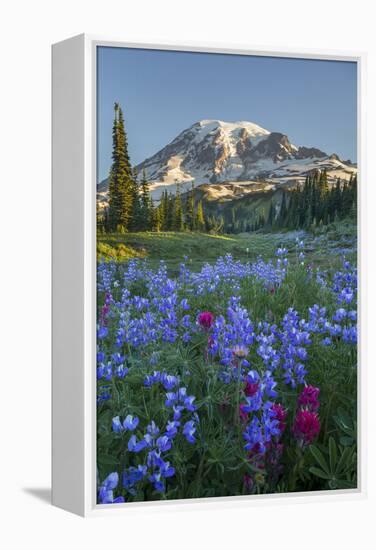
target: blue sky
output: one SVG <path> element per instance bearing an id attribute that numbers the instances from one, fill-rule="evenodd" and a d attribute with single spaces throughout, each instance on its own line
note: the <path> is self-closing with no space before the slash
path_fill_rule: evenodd
<path id="1" fill-rule="evenodd" d="M 315 146 L 330 154 L 336 152 L 341 158 L 356 161 L 356 102 L 356 63 L 346 62 L 265 57 L 100 47 L 98 51 L 98 171 L 99 181 L 107 177 L 111 162 L 111 135 L 114 101 L 120 102 L 124 112 L 131 162 L 135 165 L 158 151 L 189 126 L 202 119 L 220 119 L 226 121 L 250 120 L 271 131 L 277 131 L 287 134 L 291 142 L 297 145 Z"/>

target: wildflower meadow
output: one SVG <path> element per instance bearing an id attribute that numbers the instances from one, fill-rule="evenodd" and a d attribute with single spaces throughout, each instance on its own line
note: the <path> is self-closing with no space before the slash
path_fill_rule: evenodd
<path id="1" fill-rule="evenodd" d="M 230 254 L 221 255 L 214 261 L 197 266 L 186 256 L 172 269 L 162 260 L 157 263 L 144 258 L 132 258 L 122 261 L 99 258 L 97 270 L 97 481 L 99 504 L 157 500 L 347 489 L 357 487 L 357 265 L 341 251 L 337 251 L 336 261 L 326 265 L 315 266 L 308 260 L 305 239 L 298 238 L 276 247 L 272 254 L 251 258 L 236 259 Z"/>

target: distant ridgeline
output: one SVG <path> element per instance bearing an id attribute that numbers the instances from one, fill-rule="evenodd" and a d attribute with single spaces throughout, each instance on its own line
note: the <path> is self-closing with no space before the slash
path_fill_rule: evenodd
<path id="1" fill-rule="evenodd" d="M 329 184 L 326 170 L 317 170 L 306 177 L 304 184 L 288 190 L 280 189 L 274 192 L 256 194 L 246 197 L 229 201 L 207 201 L 199 187 L 193 187 L 187 192 L 181 194 L 180 183 L 176 182 L 174 193 L 164 191 L 157 206 L 153 202 L 146 173 L 144 169 L 140 178 L 131 165 L 122 110 L 119 104 L 115 103 L 112 133 L 112 164 L 109 176 L 108 205 L 101 210 L 97 201 L 97 228 L 100 233 L 151 231 L 194 231 L 218 233 L 237 233 L 261 230 L 271 231 L 285 228 L 294 229 L 323 225 L 348 217 L 356 218 L 357 184 L 356 175 L 351 175 L 349 180 L 338 179 L 335 184 Z"/>

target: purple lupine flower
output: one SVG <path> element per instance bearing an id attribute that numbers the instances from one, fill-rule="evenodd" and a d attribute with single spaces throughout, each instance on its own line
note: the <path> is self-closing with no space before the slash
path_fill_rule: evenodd
<path id="1" fill-rule="evenodd" d="M 188 442 L 191 443 L 195 443 L 196 439 L 194 435 L 196 431 L 196 426 L 194 422 L 192 421 L 188 421 L 184 424 L 183 429 L 183 434 Z"/>
<path id="2" fill-rule="evenodd" d="M 107 477 L 102 483 L 99 487 L 98 496 L 98 500 L 100 504 L 105 504 L 120 503 L 125 502 L 124 498 L 121 496 L 114 498 L 113 490 L 117 487 L 119 480 L 119 476 L 117 472 L 111 472 Z"/>

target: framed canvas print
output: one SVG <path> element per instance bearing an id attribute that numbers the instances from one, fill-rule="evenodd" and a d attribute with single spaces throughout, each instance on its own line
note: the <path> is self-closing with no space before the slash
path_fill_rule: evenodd
<path id="1" fill-rule="evenodd" d="M 318 52 L 259 51 L 209 46 L 130 44 L 81 36 L 53 45 L 53 503 L 81 515 L 148 505 L 220 502 L 230 499 L 256 504 L 262 497 L 333 498 L 364 494 L 364 406 L 361 390 L 364 378 L 359 346 L 358 253 L 361 219 L 359 206 L 364 187 L 361 141 L 363 56 Z"/>

